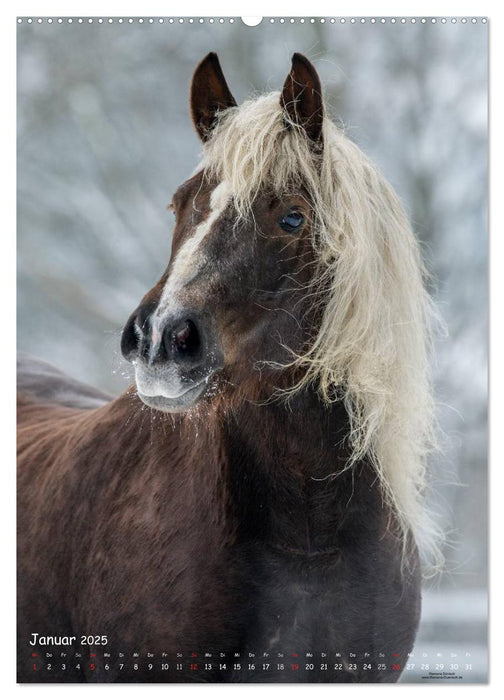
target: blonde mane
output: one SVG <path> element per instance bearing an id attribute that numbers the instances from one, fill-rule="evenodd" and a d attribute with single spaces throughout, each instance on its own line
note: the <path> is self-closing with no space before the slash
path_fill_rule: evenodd
<path id="1" fill-rule="evenodd" d="M 316 284 L 326 290 L 320 329 L 312 345 L 302 356 L 295 356 L 293 363 L 304 368 L 303 379 L 290 391 L 296 391 L 312 383 L 326 403 L 343 399 L 350 419 L 351 465 L 364 457 L 371 459 L 381 484 L 383 495 L 397 515 L 405 544 L 411 530 L 423 555 L 434 554 L 439 562 L 438 530 L 426 512 L 424 499 L 427 482 L 426 458 L 434 445 L 434 412 L 428 358 L 432 320 L 435 316 L 424 282 L 425 273 L 418 245 L 397 195 L 366 156 L 325 116 L 323 126 L 323 148 L 316 154 L 303 128 L 289 121 L 280 104 L 280 93 L 273 92 L 222 112 L 212 136 L 205 145 L 201 165 L 209 175 L 229 183 L 239 215 L 248 216 L 257 193 L 266 188 L 280 195 L 303 187 L 313 207 L 313 239 L 319 262 Z"/>

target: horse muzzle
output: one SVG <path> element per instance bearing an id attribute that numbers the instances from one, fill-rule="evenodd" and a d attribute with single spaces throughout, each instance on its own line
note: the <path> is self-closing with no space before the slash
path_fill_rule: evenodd
<path id="1" fill-rule="evenodd" d="M 130 317 L 123 331 L 121 339 L 121 350 L 124 357 L 134 365 L 137 390 L 139 397 L 148 407 L 167 412 L 180 412 L 190 409 L 206 394 L 212 376 L 223 367 L 223 354 L 217 341 L 217 336 L 211 319 L 207 317 L 190 310 L 186 310 L 175 317 L 163 318 L 155 313 L 145 313 L 145 309 L 140 307 Z"/>

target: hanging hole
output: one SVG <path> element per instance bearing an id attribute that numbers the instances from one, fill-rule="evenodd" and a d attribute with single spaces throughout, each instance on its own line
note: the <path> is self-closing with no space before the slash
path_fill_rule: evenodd
<path id="1" fill-rule="evenodd" d="M 249 16 L 247 17 L 241 17 L 242 22 L 247 26 L 252 27 L 258 26 L 262 21 L 263 17 L 253 17 Z"/>

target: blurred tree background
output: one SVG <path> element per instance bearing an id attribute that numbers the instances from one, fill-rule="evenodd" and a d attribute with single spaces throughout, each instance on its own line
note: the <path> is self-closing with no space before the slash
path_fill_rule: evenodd
<path id="1" fill-rule="evenodd" d="M 449 335 L 436 343 L 435 373 L 443 449 L 434 466 L 433 497 L 449 535 L 446 569 L 440 587 L 455 598 L 458 590 L 484 591 L 486 585 L 487 469 L 487 26 L 481 23 L 402 22 L 310 22 L 280 23 L 278 18 L 250 29 L 237 20 L 153 22 L 103 22 L 23 23 L 18 26 L 18 346 L 80 379 L 119 394 L 132 378 L 119 353 L 120 327 L 166 266 L 170 255 L 172 218 L 166 208 L 175 189 L 195 168 L 200 147 L 188 114 L 188 88 L 195 65 L 210 50 L 217 51 L 235 99 L 282 87 L 294 50 L 309 56 L 319 71 L 333 117 L 381 168 L 402 198 L 422 246 L 435 298 L 446 323 Z M 464 616 L 467 597 L 455 608 Z M 486 603 L 481 597 L 472 606 L 483 610 Z M 477 635 L 484 641 L 485 632 L 480 619 Z"/>

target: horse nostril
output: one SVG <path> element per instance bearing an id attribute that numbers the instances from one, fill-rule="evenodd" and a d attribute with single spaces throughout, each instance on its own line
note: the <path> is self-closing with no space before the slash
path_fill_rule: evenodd
<path id="1" fill-rule="evenodd" d="M 122 332 L 121 339 L 121 351 L 125 359 L 129 361 L 133 360 L 138 353 L 140 342 L 142 338 L 142 333 L 138 324 L 137 317 L 134 313 L 128 320 Z"/>
<path id="2" fill-rule="evenodd" d="M 171 331 L 170 343 L 174 354 L 180 357 L 192 357 L 199 352 L 201 344 L 200 336 L 196 325 L 190 320 L 185 320 Z"/>

